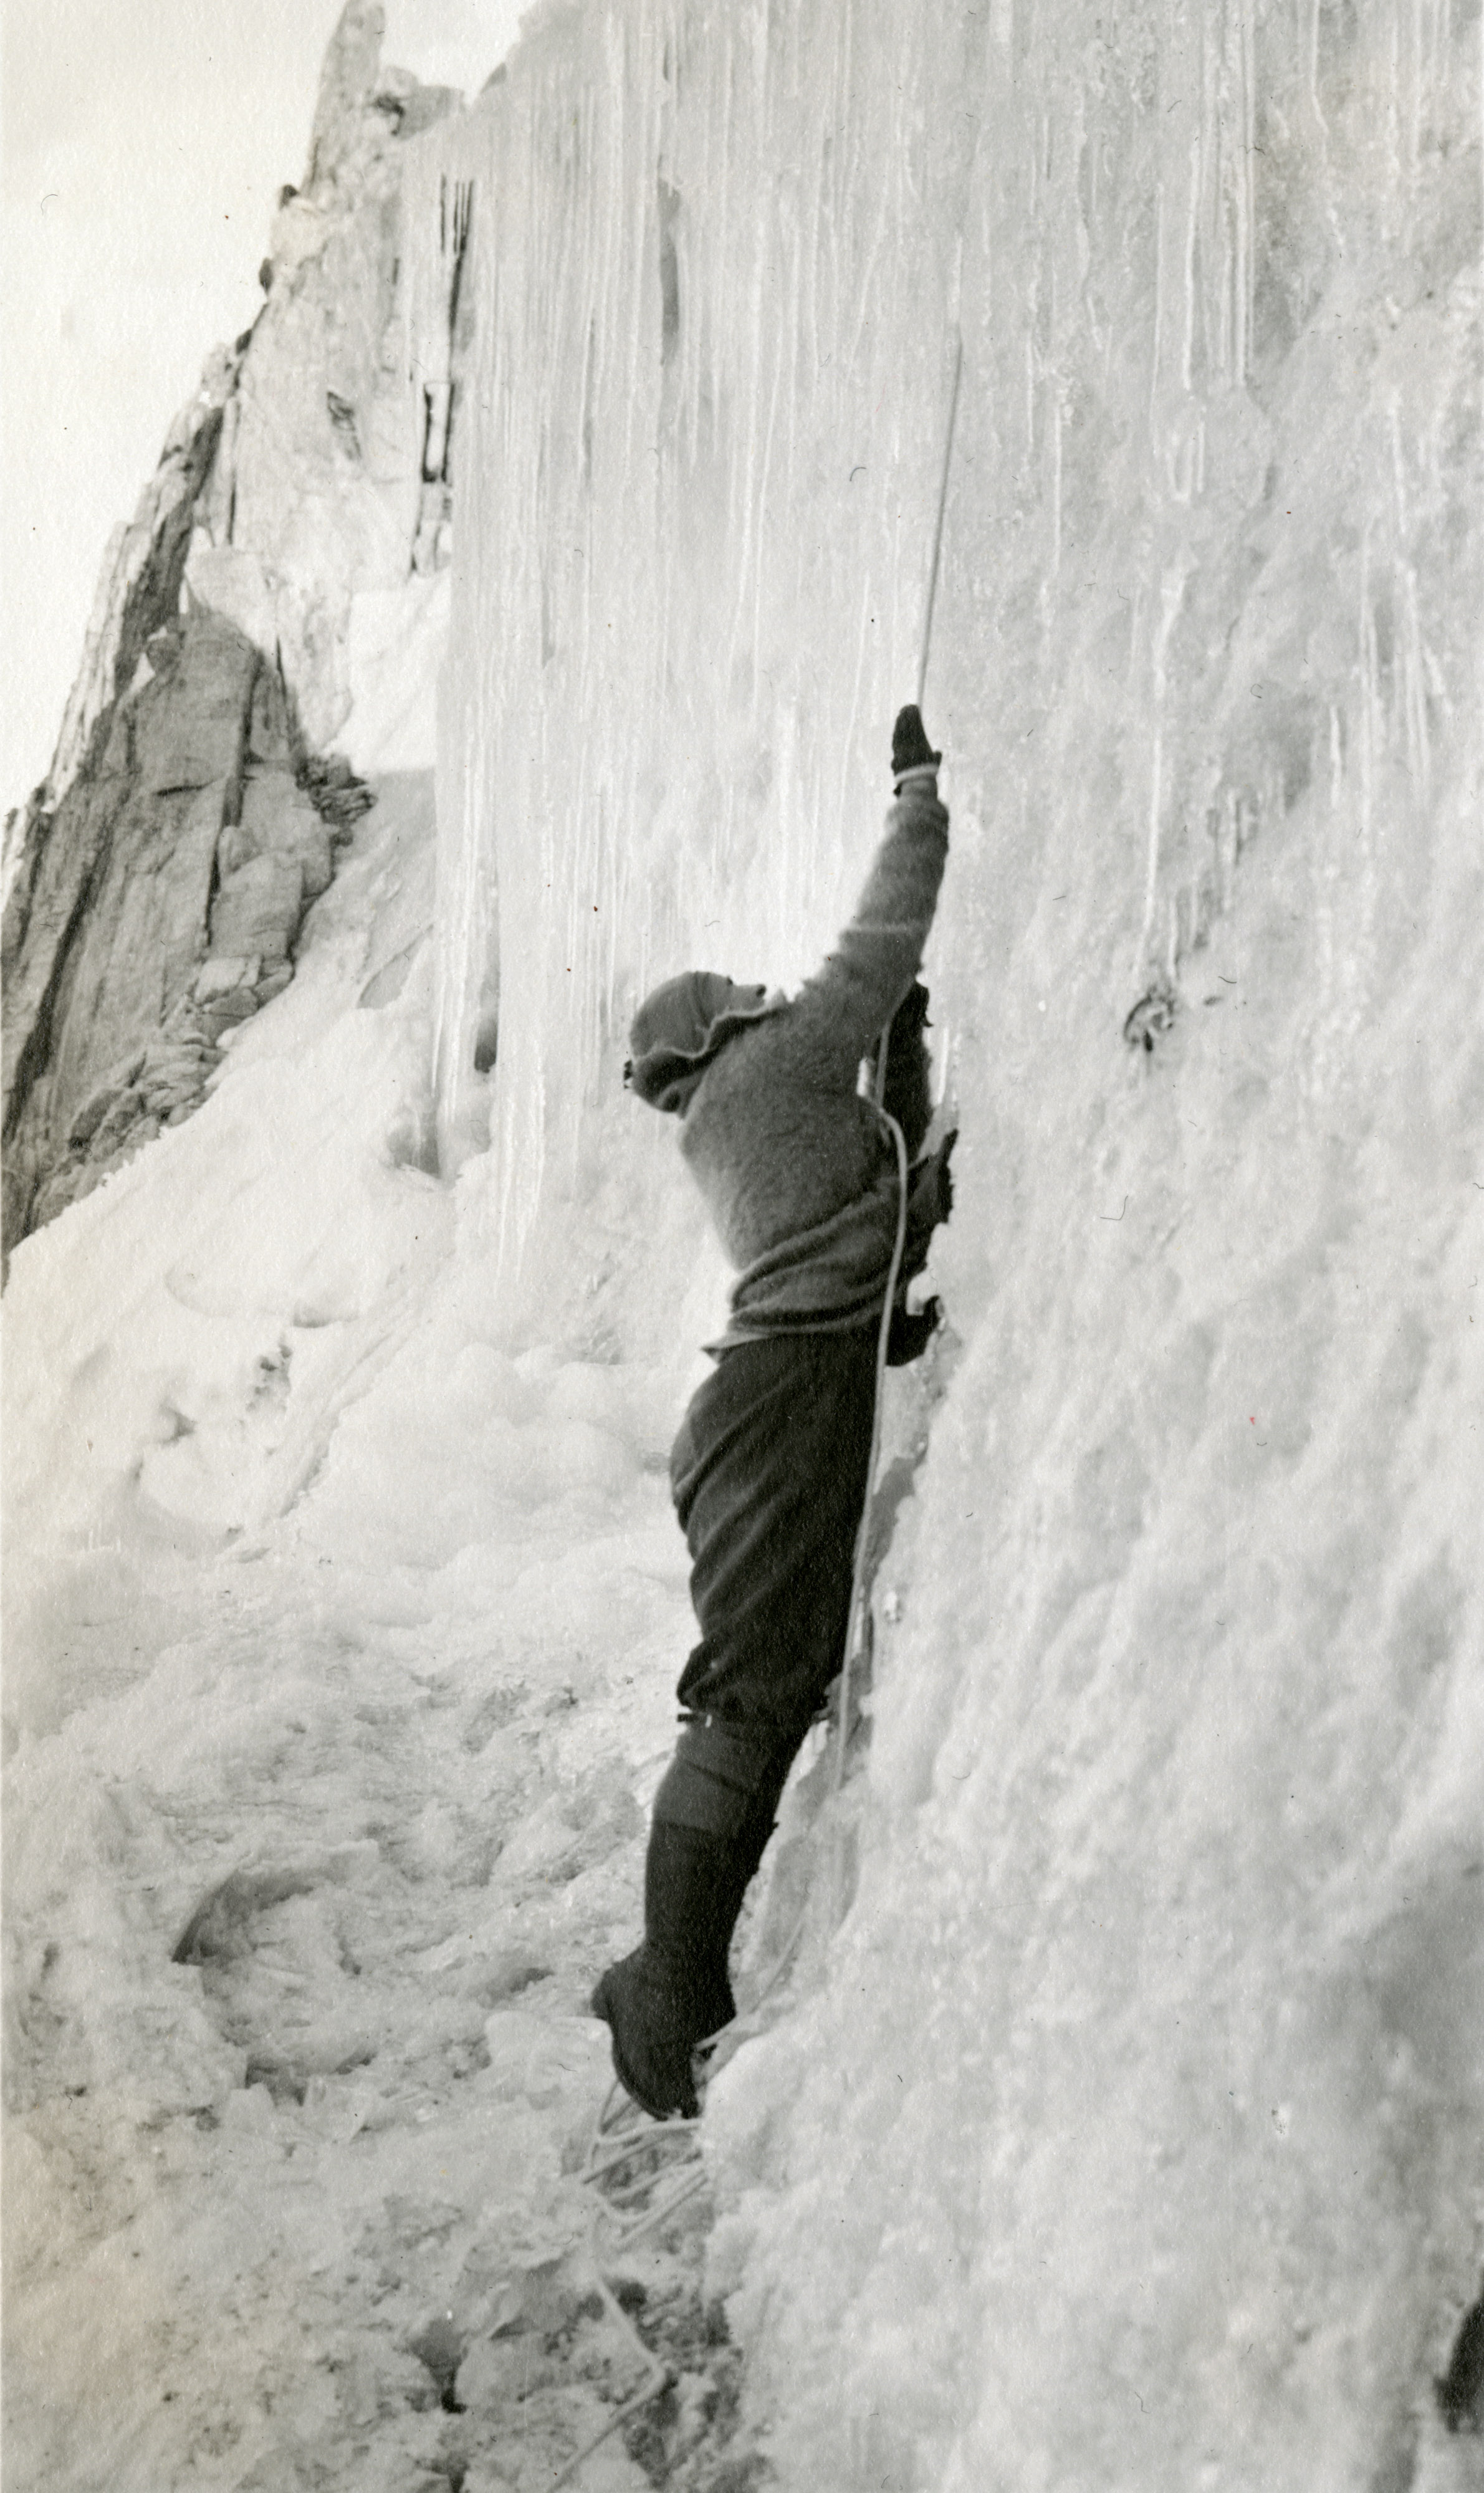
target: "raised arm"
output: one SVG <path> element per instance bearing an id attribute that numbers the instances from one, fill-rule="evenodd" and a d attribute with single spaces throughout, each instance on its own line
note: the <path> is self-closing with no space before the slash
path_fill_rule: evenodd
<path id="1" fill-rule="evenodd" d="M 934 913 L 947 857 L 949 816 L 937 797 L 935 768 L 942 756 L 930 751 L 915 706 L 898 715 L 893 757 L 897 793 L 853 918 L 819 971 L 803 986 L 794 1004 L 794 1024 L 826 1042 L 851 1069 L 872 1046 L 915 978 Z"/>

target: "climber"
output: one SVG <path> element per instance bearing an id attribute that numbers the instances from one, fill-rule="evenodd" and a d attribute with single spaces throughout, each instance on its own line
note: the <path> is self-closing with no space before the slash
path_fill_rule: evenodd
<path id="1" fill-rule="evenodd" d="M 671 1455 L 671 1489 L 692 1559 L 691 1593 L 701 1635 L 677 1686 L 683 1728 L 654 1801 L 646 1868 L 644 1942 L 598 1980 L 591 2009 L 611 2026 L 615 2070 L 631 2096 L 655 2118 L 696 2114 L 692 2050 L 736 2014 L 727 1969 L 730 1939 L 793 1759 L 845 1656 L 856 1536 L 867 1494 L 880 1328 L 902 1206 L 894 1118 L 910 1162 L 904 1246 L 891 1319 L 890 1365 L 920 1356 L 939 1317 L 936 1300 L 909 1314 L 905 1283 L 923 1271 L 932 1229 L 951 1210 L 950 1136 L 937 1152 L 922 1156 L 931 1115 L 924 989 L 915 979 L 947 858 L 948 822 L 919 708 L 899 712 L 892 745 L 895 800 L 851 926 L 796 998 L 690 971 L 655 989 L 635 1015 L 625 1080 L 644 1102 L 681 1119 L 680 1144 L 736 1270 L 728 1327 L 707 1349 L 715 1366 L 685 1412 Z M 890 1023 L 883 1116 L 860 1091 L 861 1065 Z"/>

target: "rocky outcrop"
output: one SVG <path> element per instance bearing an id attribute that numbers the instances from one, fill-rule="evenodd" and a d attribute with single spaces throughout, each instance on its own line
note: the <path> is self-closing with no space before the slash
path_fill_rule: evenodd
<path id="1" fill-rule="evenodd" d="M 212 468 L 222 431 L 225 408 L 234 389 L 249 338 L 244 335 L 232 348 L 217 348 L 208 360 L 196 397 L 177 414 L 132 521 L 115 530 L 105 554 L 79 671 L 69 698 L 51 768 L 38 796 L 37 811 L 57 805 L 81 768 L 101 721 L 134 679 L 145 644 L 161 623 L 177 612 L 198 497 Z"/>
<path id="2" fill-rule="evenodd" d="M 129 696 L 117 704 L 58 807 L 42 819 L 8 896 L 5 917 L 5 1247 L 89 1189 L 133 1151 L 197 1105 L 226 1034 L 288 985 L 303 910 L 331 881 L 334 846 L 370 799 L 345 766 L 309 762 L 277 673 L 234 624 L 198 611 L 153 633 Z"/>
<path id="3" fill-rule="evenodd" d="M 282 195 L 270 236 L 268 295 L 225 414 L 209 482 L 197 506 L 187 577 L 196 595 L 231 617 L 281 663 L 309 738 L 322 748 L 338 736 L 351 706 L 350 611 L 357 594 L 388 592 L 448 558 L 450 345 L 469 222 L 469 198 L 449 203 L 443 245 L 448 265 L 438 351 L 432 357 L 408 317 L 413 264 L 421 259 L 407 234 L 402 196 L 419 137 L 459 108 L 459 96 L 379 63 L 383 11 L 367 0 L 349 0 L 326 56 L 304 185 Z"/>
<path id="4" fill-rule="evenodd" d="M 334 842 L 370 799 L 345 766 L 318 758 L 350 710 L 350 614 L 358 593 L 425 589 L 417 575 L 446 564 L 454 327 L 469 216 L 466 188 L 443 218 L 435 398 L 408 367 L 399 200 L 413 140 L 458 107 L 458 96 L 379 65 L 383 12 L 369 0 L 349 0 L 326 57 L 304 187 L 282 192 L 264 276 L 269 297 L 254 328 L 210 358 L 197 395 L 176 420 L 133 520 L 109 541 L 80 668 L 47 779 L 7 829 L 5 871 L 5 1250 L 197 1100 L 224 1033 L 288 985 L 301 914 L 331 878 Z"/>

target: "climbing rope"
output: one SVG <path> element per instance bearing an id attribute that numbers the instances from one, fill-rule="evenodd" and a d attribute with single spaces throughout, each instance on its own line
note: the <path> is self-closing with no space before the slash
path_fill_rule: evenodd
<path id="1" fill-rule="evenodd" d="M 850 1677 L 863 1606 L 864 1569 L 874 1479 L 880 1440 L 882 1389 L 893 1307 L 904 1246 L 907 1212 L 908 1167 L 905 1140 L 900 1127 L 884 1106 L 891 1022 L 882 1031 L 877 1050 L 871 1094 L 873 1105 L 891 1131 L 896 1155 L 899 1195 L 896 1236 L 879 1330 L 872 1431 L 865 1498 L 856 1541 L 850 1619 L 841 1682 L 838 1741 L 833 1788 L 837 1797 L 843 1781 L 845 1752 L 848 1738 Z M 915 698 L 920 713 L 925 686 L 963 359 L 962 332 L 955 330 L 954 357 Z"/>
<path id="2" fill-rule="evenodd" d="M 598 2292 L 608 2317 L 634 2347 L 645 2367 L 645 2379 L 552 2479 L 548 2493 L 569 2483 L 590 2456 L 632 2417 L 676 2385 L 677 2373 L 650 2350 L 609 2283 L 603 2268 L 644 2234 L 660 2224 L 705 2185 L 707 2177 L 700 2161 L 696 2119 L 648 2121 L 616 2079 L 609 2089 L 595 2118 L 580 2178 L 594 2194 L 589 2228 L 589 2248 Z M 670 2148 L 679 2143 L 682 2150 L 679 2163 L 696 2168 L 637 2219 L 621 2229 L 604 2253 L 598 2245 L 598 2227 L 605 2213 L 632 2206 L 658 2183 Z M 617 2178 L 648 2156 L 655 2163 L 649 2175 L 633 2170 L 626 2180 Z M 618 2118 L 611 2118 L 616 2098 L 621 2098 Z"/>
<path id="3" fill-rule="evenodd" d="M 950 469 L 962 367 L 963 347 L 961 330 L 956 333 L 954 359 L 945 448 L 921 648 L 916 699 L 921 711 L 924 689 L 945 517 Z"/>
<path id="4" fill-rule="evenodd" d="M 882 1390 L 893 1307 L 904 1246 L 907 1212 L 908 1169 L 905 1140 L 899 1126 L 884 1106 L 891 1025 L 887 1023 L 878 1044 L 871 1101 L 892 1132 L 897 1162 L 899 1195 L 896 1236 L 878 1339 L 872 1431 L 865 1498 L 856 1541 L 850 1618 L 840 1690 L 838 1732 L 833 1792 L 838 1798 L 842 1785 L 849 1729 L 850 1680 L 864 1606 L 864 1572 L 876 1462 L 880 1444 Z M 920 713 L 924 694 L 963 358 L 962 332 L 955 330 L 954 357 L 915 698 Z M 843 1833 L 837 1824 L 835 1866 L 836 1902 L 838 1907 Z"/>
<path id="5" fill-rule="evenodd" d="M 905 1139 L 900 1126 L 882 1104 L 890 1031 L 890 1024 L 880 1042 L 871 1101 L 891 1133 L 896 1157 L 898 1201 L 895 1236 L 878 1333 L 871 1434 L 864 1497 L 855 1542 L 851 1599 L 844 1658 L 842 1666 L 833 1791 L 837 1800 L 844 1779 L 844 1763 L 849 1735 L 849 1704 L 853 1663 L 863 1638 L 863 1621 L 866 1614 L 865 1571 L 875 1477 L 881 1438 L 883 1390 L 893 1308 L 905 1242 L 908 1197 L 908 1165 Z"/>

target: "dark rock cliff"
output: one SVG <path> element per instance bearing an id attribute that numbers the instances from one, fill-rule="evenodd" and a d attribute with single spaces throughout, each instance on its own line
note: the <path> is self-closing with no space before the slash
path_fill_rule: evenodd
<path id="1" fill-rule="evenodd" d="M 209 359 L 197 396 L 176 420 L 134 518 L 109 542 L 80 668 L 47 779 L 7 827 L 4 923 L 4 1253 L 198 1101 L 226 1032 L 288 985 L 302 913 L 331 878 L 335 839 L 372 800 L 341 760 L 320 757 L 349 709 L 349 611 L 361 587 L 387 589 L 446 560 L 448 385 L 439 390 L 437 473 L 425 475 L 431 398 L 407 373 L 399 292 L 399 198 L 416 138 L 458 107 L 458 96 L 380 66 L 381 11 L 370 0 L 349 0 L 328 53 L 303 189 L 285 189 L 263 275 L 269 297 L 254 329 Z M 450 263 L 461 268 L 467 202 Z"/>
<path id="2" fill-rule="evenodd" d="M 334 838 L 368 799 L 345 766 L 312 772 L 276 671 L 236 626 L 203 610 L 159 626 L 146 643 L 135 686 L 101 721 L 85 762 L 53 813 L 35 812 L 8 896 L 5 916 L 5 1241 L 10 1247 L 198 1102 L 226 1033 L 289 983 L 292 946 L 305 908 L 331 881 Z"/>

